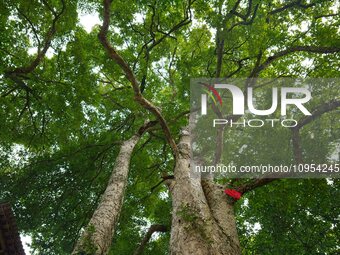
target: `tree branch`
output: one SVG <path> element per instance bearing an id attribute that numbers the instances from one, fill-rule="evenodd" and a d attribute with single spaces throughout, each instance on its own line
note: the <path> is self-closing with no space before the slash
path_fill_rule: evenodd
<path id="1" fill-rule="evenodd" d="M 149 241 L 153 233 L 158 232 L 163 232 L 163 233 L 168 231 L 168 229 L 165 225 L 155 224 L 153 225 L 151 225 L 149 229 L 145 235 L 139 246 L 135 251 L 133 254 L 134 255 L 141 255 L 143 252 L 145 247 Z"/>
<path id="2" fill-rule="evenodd" d="M 312 115 L 306 116 L 301 119 L 300 120 L 295 128 L 296 129 L 300 129 L 311 122 L 315 119 L 319 117 L 323 114 L 331 111 L 339 107 L 340 107 L 340 100 L 333 100 L 331 101 L 320 105 L 312 111 Z"/>
<path id="3" fill-rule="evenodd" d="M 242 185 L 236 188 L 235 189 L 241 193 L 244 194 L 253 190 L 259 187 L 265 186 L 266 185 L 276 180 L 278 180 L 278 178 L 263 178 L 259 179 L 256 179 L 255 181 L 248 183 Z"/>
<path id="4" fill-rule="evenodd" d="M 228 32 L 232 31 L 235 27 L 242 25 L 251 25 L 253 23 L 257 13 L 259 6 L 259 4 L 257 4 L 254 9 L 254 11 L 252 16 L 249 21 L 248 19 L 247 21 L 247 19 L 250 15 L 251 5 L 249 7 L 248 12 L 244 20 L 240 22 L 233 24 L 228 30 Z"/>
<path id="5" fill-rule="evenodd" d="M 340 13 L 333 13 L 335 14 L 332 13 L 330 14 L 326 14 L 315 16 L 315 20 L 322 18 L 337 17 L 340 15 Z"/>
<path id="6" fill-rule="evenodd" d="M 287 49 L 280 51 L 269 57 L 265 60 L 265 62 L 260 65 L 255 69 L 253 71 L 251 75 L 251 77 L 257 77 L 259 73 L 270 65 L 271 63 L 280 58 L 295 52 L 303 52 L 316 53 L 325 54 L 336 53 L 340 52 L 340 47 L 333 47 L 303 46 L 294 46 Z"/>
<path id="7" fill-rule="evenodd" d="M 154 20 L 156 13 L 156 9 L 154 5 L 148 5 L 152 10 L 152 14 L 150 28 L 150 34 L 152 38 L 144 44 L 141 50 L 138 55 L 139 57 L 144 49 L 145 51 L 145 69 L 143 72 L 143 76 L 142 78 L 140 88 L 142 94 L 146 86 L 146 81 L 148 73 L 148 68 L 150 56 L 150 53 L 154 47 L 155 47 L 163 41 L 168 37 L 175 38 L 170 35 L 180 29 L 182 27 L 190 23 L 191 21 L 191 6 L 194 1 L 190 0 L 188 2 L 188 6 L 185 10 L 185 16 L 183 20 L 182 20 L 171 28 L 168 32 L 164 32 L 158 29 L 157 28 L 158 25 L 154 27 L 156 27 L 156 31 L 162 34 L 162 36 L 158 39 L 157 40 L 153 30 L 154 24 Z M 135 66 L 137 62 L 133 65 Z"/>
<path id="8" fill-rule="evenodd" d="M 306 5 L 301 3 L 301 0 L 296 0 L 298 1 L 294 1 L 285 5 L 270 12 L 268 13 L 272 15 L 275 14 L 282 12 L 290 8 L 297 7 L 304 9 L 306 9 L 312 7 L 316 5 L 316 3 L 314 3 L 306 4 Z"/>
<path id="9" fill-rule="evenodd" d="M 55 13 L 53 10 L 54 18 L 52 21 L 52 24 L 46 35 L 44 43 L 42 49 L 38 49 L 38 53 L 36 57 L 28 66 L 24 66 L 16 68 L 14 70 L 6 72 L 7 77 L 8 76 L 21 74 L 19 75 L 30 73 L 35 70 L 35 69 L 40 63 L 45 56 L 45 55 L 51 44 L 51 42 L 56 32 L 56 26 L 57 22 L 65 10 L 66 6 L 64 0 L 61 0 L 62 4 L 62 7 L 59 13 Z M 45 6 L 49 9 L 52 9 L 44 2 L 43 2 Z"/>
<path id="10" fill-rule="evenodd" d="M 163 177 L 162 175 L 162 180 L 159 182 L 154 186 L 150 189 L 150 192 L 152 192 L 159 186 L 164 182 L 167 182 L 169 180 L 173 180 L 174 178 L 174 176 L 172 175 L 164 175 Z"/>
<path id="11" fill-rule="evenodd" d="M 176 159 L 178 155 L 178 151 L 177 146 L 172 136 L 169 128 L 166 122 L 159 109 L 155 106 L 149 101 L 145 98 L 143 96 L 140 90 L 139 83 L 136 78 L 133 72 L 129 66 L 125 61 L 116 51 L 111 45 L 108 40 L 107 36 L 110 20 L 110 14 L 111 14 L 110 10 L 111 0 L 104 0 L 104 4 L 103 23 L 99 32 L 98 37 L 101 43 L 105 49 L 110 58 L 116 62 L 120 66 L 124 72 L 127 78 L 130 82 L 132 86 L 135 96 L 135 100 L 144 108 L 150 112 L 155 115 L 161 126 L 163 131 Z"/>
<path id="12" fill-rule="evenodd" d="M 5 93 L 0 96 L 5 97 L 7 96 L 18 88 L 22 88 L 26 91 L 27 99 L 29 94 L 32 94 L 35 98 L 39 99 L 39 96 L 36 95 L 33 89 L 28 86 L 24 81 L 24 80 L 29 78 L 25 75 L 33 72 L 43 59 L 45 57 L 46 53 L 50 46 L 52 40 L 56 32 L 56 25 L 59 19 L 64 12 L 66 7 L 64 0 L 61 0 L 62 4 L 62 7 L 59 13 L 57 13 L 51 9 L 54 16 L 54 19 L 52 20 L 52 24 L 45 37 L 45 41 L 44 41 L 42 49 L 40 48 L 41 44 L 37 35 L 37 32 L 33 24 L 26 15 L 17 8 L 18 13 L 22 15 L 26 19 L 30 25 L 34 34 L 39 45 L 38 49 L 38 53 L 34 60 L 29 64 L 25 66 L 18 67 L 12 70 L 5 71 L 4 76 L 9 79 L 13 81 L 16 85 L 14 88 Z M 51 8 L 44 2 L 44 4 L 50 11 Z M 26 108 L 23 109 L 25 112 Z M 24 113 L 22 111 L 21 115 Z"/>
<path id="13" fill-rule="evenodd" d="M 333 100 L 329 102 L 319 105 L 312 113 L 312 115 L 306 116 L 301 119 L 300 120 L 297 125 L 297 126 L 292 128 L 292 138 L 293 148 L 294 158 L 296 163 L 299 164 L 303 163 L 303 159 L 301 143 L 300 138 L 300 129 L 311 122 L 319 117 L 323 114 L 331 111 L 339 107 L 340 107 L 340 100 Z"/>
<path id="14" fill-rule="evenodd" d="M 237 0 L 232 9 L 224 18 L 222 23 L 220 27 L 217 28 L 216 35 L 216 51 L 217 59 L 216 74 L 216 78 L 219 78 L 221 73 L 223 61 L 223 55 L 225 42 L 224 35 L 225 32 L 223 28 L 225 27 L 228 20 L 234 15 L 237 15 L 234 13 L 238 13 L 236 11 L 241 1 L 242 0 Z M 222 6 L 220 6 L 219 12 L 220 16 L 222 11 Z"/>

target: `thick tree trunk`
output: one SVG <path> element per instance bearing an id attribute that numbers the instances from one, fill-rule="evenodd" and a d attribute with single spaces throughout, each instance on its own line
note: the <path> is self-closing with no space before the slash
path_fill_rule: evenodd
<path id="1" fill-rule="evenodd" d="M 172 255 L 236 255 L 241 254 L 232 203 L 228 202 L 228 198 L 223 194 L 223 189 L 212 182 L 208 180 L 201 180 L 200 176 L 192 176 L 190 173 L 190 139 L 188 131 L 184 131 L 180 142 L 178 145 L 180 155 L 177 161 L 174 174 L 175 178 L 169 184 L 169 188 L 171 192 L 173 204 L 170 247 Z"/>
<path id="2" fill-rule="evenodd" d="M 127 182 L 131 155 L 134 148 L 140 138 L 140 134 L 136 134 L 129 139 L 123 142 L 116 160 L 114 168 L 106 189 L 101 198 L 101 200 L 82 236 L 78 241 L 72 254 L 88 254 L 103 255 L 108 253 L 110 248 L 115 230 L 116 223 L 118 222 L 120 212 L 122 207 L 125 189 Z"/>

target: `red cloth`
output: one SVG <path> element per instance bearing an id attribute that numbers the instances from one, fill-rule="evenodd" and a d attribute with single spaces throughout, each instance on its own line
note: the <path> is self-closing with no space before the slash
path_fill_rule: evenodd
<path id="1" fill-rule="evenodd" d="M 243 194 L 233 189 L 226 189 L 224 192 L 229 196 L 235 198 L 233 199 L 239 200 L 241 197 L 242 195 Z"/>

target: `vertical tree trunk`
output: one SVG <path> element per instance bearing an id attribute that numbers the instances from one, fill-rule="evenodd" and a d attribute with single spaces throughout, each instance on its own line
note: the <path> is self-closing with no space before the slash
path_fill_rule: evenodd
<path id="1" fill-rule="evenodd" d="M 192 176 L 190 173 L 190 139 L 188 131 L 184 131 L 182 137 L 178 146 L 180 155 L 177 161 L 174 174 L 175 178 L 169 185 L 173 201 L 172 220 L 170 247 L 172 255 L 236 255 L 241 254 L 232 203 L 228 203 L 228 199 L 223 193 L 223 189 L 209 180 L 201 180 L 200 175 Z"/>
<path id="2" fill-rule="evenodd" d="M 121 146 L 120 151 L 116 159 L 115 165 L 106 189 L 101 198 L 101 200 L 82 236 L 78 241 L 72 254 L 88 254 L 103 255 L 108 253 L 110 248 L 115 230 L 115 226 L 118 221 L 120 212 L 122 207 L 125 189 L 127 182 L 129 167 L 132 151 L 139 140 L 141 134 L 137 134 L 132 136 L 129 140 L 124 141 Z"/>

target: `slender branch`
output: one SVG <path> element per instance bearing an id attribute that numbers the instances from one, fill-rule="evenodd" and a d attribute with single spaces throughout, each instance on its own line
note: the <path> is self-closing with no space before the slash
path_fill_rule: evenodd
<path id="1" fill-rule="evenodd" d="M 244 58 L 236 61 L 237 65 L 238 65 L 237 69 L 233 71 L 229 74 L 224 77 L 229 78 L 233 76 L 239 72 L 240 72 L 243 67 L 243 62 L 250 59 L 250 57 L 246 57 L 248 58 Z"/>
<path id="2" fill-rule="evenodd" d="M 183 20 L 182 20 L 171 28 L 168 32 L 162 32 L 163 34 L 163 36 L 157 40 L 154 40 L 152 44 L 148 47 L 147 46 L 147 51 L 150 52 L 153 48 L 159 44 L 165 39 L 178 30 L 182 27 L 190 23 L 191 21 L 191 9 L 190 11 L 191 6 L 194 1 L 189 1 L 188 7 L 186 10 L 185 16 Z"/>
<path id="3" fill-rule="evenodd" d="M 332 101 L 322 104 L 315 108 L 311 115 L 303 117 L 298 123 L 296 127 L 292 128 L 292 139 L 294 158 L 296 163 L 298 164 L 303 163 L 303 159 L 301 142 L 300 137 L 300 129 L 311 122 L 319 117 L 323 114 L 331 111 L 339 107 L 340 107 L 340 100 L 332 100 Z"/>
<path id="4" fill-rule="evenodd" d="M 249 0 L 248 5 L 247 13 L 244 15 L 236 11 L 236 9 L 233 9 L 229 12 L 233 14 L 234 14 L 234 15 L 239 17 L 244 20 L 245 20 L 249 17 L 251 10 L 252 4 L 252 0 Z M 239 2 L 238 3 L 239 5 Z"/>
<path id="5" fill-rule="evenodd" d="M 250 20 L 246 20 L 246 19 L 240 22 L 236 23 L 229 28 L 228 31 L 228 32 L 232 31 L 235 27 L 242 25 L 250 25 L 254 22 L 259 6 L 259 4 L 257 4 L 254 9 L 254 11 L 252 17 L 251 16 Z M 250 14 L 250 11 L 249 11 L 247 15 L 246 17 L 247 19 Z M 251 6 L 250 5 L 249 10 L 250 10 Z"/>
<path id="6" fill-rule="evenodd" d="M 331 111 L 339 107 L 340 107 L 340 100 L 333 100 L 331 101 L 320 105 L 312 111 L 312 115 L 306 116 L 301 119 L 298 123 L 298 125 L 294 128 L 299 129 L 300 129 L 311 122 L 315 119 L 319 117 L 323 114 Z"/>
<path id="7" fill-rule="evenodd" d="M 306 4 L 306 5 L 301 3 L 301 0 L 296 0 L 298 1 L 294 1 L 285 5 L 270 12 L 268 13 L 271 14 L 271 15 L 279 13 L 291 8 L 296 7 L 303 8 L 301 9 L 306 9 L 312 7 L 316 5 L 316 3 L 314 3 Z"/>
<path id="8" fill-rule="evenodd" d="M 149 6 L 152 10 L 152 14 L 150 28 L 150 34 L 152 38 L 147 42 L 144 44 L 141 50 L 138 54 L 139 57 L 143 51 L 144 49 L 145 51 L 145 69 L 143 72 L 143 76 L 142 78 L 140 88 L 142 94 L 146 86 L 146 81 L 148 73 L 149 62 L 150 58 L 150 53 L 154 47 L 158 45 L 168 37 L 176 39 L 170 35 L 175 32 L 181 28 L 182 27 L 190 23 L 191 23 L 191 6 L 194 1 L 189 0 L 188 2 L 188 6 L 185 11 L 185 18 L 175 25 L 167 32 L 160 31 L 158 28 L 156 31 L 164 35 L 157 40 L 154 32 L 153 29 L 154 25 L 157 28 L 154 24 L 154 19 L 156 14 L 156 10 L 155 5 L 149 5 Z M 133 69 L 135 69 L 136 62 Z"/>
<path id="9" fill-rule="evenodd" d="M 163 233 L 168 231 L 168 229 L 165 225 L 155 224 L 153 225 L 151 225 L 140 244 L 133 254 L 134 255 L 141 255 L 143 252 L 153 233 L 158 232 L 163 232 Z"/>
<path id="10" fill-rule="evenodd" d="M 38 50 L 40 49 L 41 45 L 40 39 L 39 39 L 37 30 L 36 29 L 33 23 L 25 13 L 21 11 L 17 6 L 16 8 L 17 12 L 26 19 L 26 20 L 29 24 L 33 32 L 35 38 L 38 44 Z"/>
<path id="11" fill-rule="evenodd" d="M 237 9 L 241 1 L 242 0 L 237 0 L 232 9 L 224 18 L 222 24 L 221 22 L 221 26 L 217 28 L 216 35 L 216 47 L 217 61 L 216 74 L 216 78 L 219 78 L 221 73 L 223 61 L 223 55 L 225 43 L 225 32 L 223 28 L 225 27 L 228 20 L 234 15 L 235 15 Z M 220 6 L 219 11 L 220 16 L 222 11 L 222 6 Z"/>
<path id="12" fill-rule="evenodd" d="M 322 18 L 335 17 L 336 17 L 340 16 L 340 13 L 335 13 L 333 14 L 332 12 L 331 14 L 327 14 L 316 16 L 315 15 L 315 20 Z"/>
<path id="13" fill-rule="evenodd" d="M 56 26 L 57 22 L 66 9 L 65 1 L 61 0 L 62 4 L 62 7 L 59 13 L 55 13 L 53 10 L 53 14 L 55 14 L 53 21 L 52 19 L 52 24 L 45 37 L 45 39 L 42 50 L 38 49 L 38 53 L 36 57 L 28 66 L 24 66 L 16 68 L 14 70 L 6 72 L 6 75 L 9 76 L 21 74 L 27 74 L 33 72 L 35 69 L 40 63 L 45 56 L 47 51 L 49 48 L 51 44 L 51 42 L 56 32 Z M 46 3 L 43 4 L 46 5 Z"/>
<path id="14" fill-rule="evenodd" d="M 154 186 L 150 189 L 150 192 L 152 192 L 159 186 L 164 182 L 168 181 L 166 180 L 170 180 L 174 179 L 174 176 L 172 175 L 164 175 L 163 177 L 162 175 L 162 180 L 159 182 Z"/>
<path id="15" fill-rule="evenodd" d="M 116 62 L 121 68 L 124 72 L 127 78 L 130 82 L 132 86 L 135 95 L 135 99 L 141 106 L 155 115 L 161 126 L 163 130 L 166 137 L 167 141 L 172 149 L 175 159 L 178 155 L 178 151 L 177 146 L 172 136 L 169 128 L 166 121 L 158 108 L 145 98 L 143 96 L 140 90 L 139 83 L 136 78 L 132 70 L 122 57 L 120 56 L 109 42 L 107 37 L 110 20 L 110 14 L 111 14 L 110 10 L 111 0 L 104 0 L 104 4 L 103 23 L 99 32 L 98 37 L 101 43 L 107 52 L 110 58 Z"/>
<path id="16" fill-rule="evenodd" d="M 25 14 L 18 9 L 19 14 L 20 14 L 28 21 L 37 40 L 39 45 L 38 48 L 38 53 L 34 60 L 29 64 L 25 66 L 18 67 L 12 70 L 5 71 L 4 76 L 12 80 L 16 85 L 14 88 L 5 93 L 0 96 L 5 97 L 20 87 L 26 91 L 26 99 L 28 99 L 30 93 L 37 99 L 41 99 L 36 94 L 33 89 L 28 86 L 24 81 L 24 80 L 29 78 L 24 75 L 32 73 L 41 62 L 45 56 L 47 51 L 49 48 L 52 40 L 56 32 L 56 25 L 61 16 L 64 12 L 66 7 L 64 0 L 61 0 L 62 4 L 61 10 L 57 13 L 46 4 L 48 3 L 43 2 L 46 7 L 51 10 L 55 18 L 52 20 L 52 24 L 47 33 L 45 37 L 45 41 L 41 50 L 41 43 L 37 35 L 37 32 L 33 24 Z M 26 106 L 20 116 L 21 116 L 27 108 Z"/>
<path id="17" fill-rule="evenodd" d="M 333 47 L 303 46 L 294 46 L 287 49 L 280 51 L 269 57 L 265 60 L 265 62 L 260 65 L 255 69 L 253 71 L 251 75 L 251 77 L 257 77 L 260 72 L 266 68 L 273 62 L 278 59 L 287 55 L 297 52 L 303 52 L 316 53 L 325 54 L 336 53 L 340 52 L 340 47 Z"/>
<path id="18" fill-rule="evenodd" d="M 259 179 L 256 179 L 255 181 L 241 185 L 235 189 L 243 194 L 244 194 L 251 191 L 255 189 L 266 185 L 276 180 L 279 180 L 276 178 L 263 178 Z"/>

